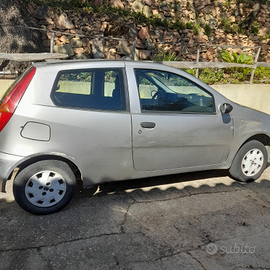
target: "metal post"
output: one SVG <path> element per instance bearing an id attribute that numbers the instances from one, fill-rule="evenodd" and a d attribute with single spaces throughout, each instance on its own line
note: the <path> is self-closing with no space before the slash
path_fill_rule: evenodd
<path id="1" fill-rule="evenodd" d="M 135 60 L 136 45 L 136 40 L 134 40 L 133 43 L 131 53 L 131 59 L 134 60 Z"/>
<path id="2" fill-rule="evenodd" d="M 53 32 L 51 32 L 50 48 L 50 53 L 53 53 L 54 39 L 55 33 Z"/>
<path id="3" fill-rule="evenodd" d="M 261 49 L 261 47 L 259 47 L 255 57 L 254 64 L 258 64 L 257 63 Z M 250 79 L 250 84 L 254 83 L 253 82 L 254 75 L 256 67 L 254 68 L 253 68 Z"/>
<path id="4" fill-rule="evenodd" d="M 198 63 L 199 62 L 200 50 L 200 43 L 197 47 L 197 57 L 196 62 Z M 197 79 L 199 74 L 199 70 L 197 67 L 196 72 L 196 77 Z"/>

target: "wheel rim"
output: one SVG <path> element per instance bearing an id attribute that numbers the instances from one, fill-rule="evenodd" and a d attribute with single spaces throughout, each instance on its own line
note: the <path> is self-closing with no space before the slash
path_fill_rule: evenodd
<path id="1" fill-rule="evenodd" d="M 62 176 L 58 173 L 50 170 L 45 170 L 47 171 L 42 171 L 35 174 L 27 181 L 25 188 L 25 194 L 30 203 L 36 206 L 41 207 L 49 207 L 55 205 L 62 200 L 66 192 L 67 186 L 65 181 Z"/>
<path id="2" fill-rule="evenodd" d="M 262 168 L 264 163 L 264 157 L 263 153 L 260 149 L 256 149 L 256 148 L 248 151 L 243 158 L 241 165 L 241 169 L 244 175 L 249 176 L 254 176 L 261 171 Z"/>

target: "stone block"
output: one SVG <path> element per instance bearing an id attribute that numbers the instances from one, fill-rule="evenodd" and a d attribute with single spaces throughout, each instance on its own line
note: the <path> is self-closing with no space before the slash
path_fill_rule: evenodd
<path id="1" fill-rule="evenodd" d="M 139 54 L 139 58 L 142 60 L 149 60 L 150 58 L 150 51 L 146 50 L 140 50 Z"/>
<path id="2" fill-rule="evenodd" d="M 114 60 L 116 59 L 116 56 L 109 54 L 107 54 L 107 58 L 105 59 Z"/>
<path id="3" fill-rule="evenodd" d="M 212 10 L 211 6 L 206 6 L 204 9 L 204 13 L 206 14 L 210 14 L 212 11 Z"/>
<path id="4" fill-rule="evenodd" d="M 120 41 L 118 46 L 117 49 L 117 53 L 120 55 L 129 55 L 131 53 L 131 49 L 128 42 L 126 41 Z"/>
<path id="5" fill-rule="evenodd" d="M 139 34 L 140 39 L 142 39 L 143 40 L 148 38 L 149 37 L 149 33 L 148 26 L 144 26 L 146 27 L 142 27 L 139 32 L 138 34 Z"/>
<path id="6" fill-rule="evenodd" d="M 103 0 L 94 0 L 94 4 L 98 6 L 102 6 L 103 4 Z"/>
<path id="7" fill-rule="evenodd" d="M 132 10 L 136 12 L 142 12 L 143 10 L 144 5 L 143 4 L 141 1 L 137 1 L 137 0 L 133 2 L 131 6 Z"/>
<path id="8" fill-rule="evenodd" d="M 83 47 L 87 47 L 87 43 L 88 45 L 89 39 L 88 38 L 84 38 L 80 41 L 82 41 L 82 45 Z"/>
<path id="9" fill-rule="evenodd" d="M 145 45 L 147 49 L 151 51 L 156 49 L 155 45 L 150 38 L 149 36 L 145 41 Z"/>
<path id="10" fill-rule="evenodd" d="M 171 11 L 171 9 L 169 3 L 166 1 L 162 1 L 160 5 L 160 9 L 163 11 Z"/>
<path id="11" fill-rule="evenodd" d="M 97 59 L 101 59 L 104 58 L 103 47 L 103 38 L 96 38 L 91 41 L 92 48 L 91 49 L 93 57 Z"/>
<path id="12" fill-rule="evenodd" d="M 84 49 L 82 48 L 73 48 L 74 53 L 77 54 L 83 54 L 84 53 Z"/>
<path id="13" fill-rule="evenodd" d="M 67 54 L 68 56 L 69 57 L 75 54 L 74 53 L 74 52 L 70 44 L 66 44 L 62 45 L 55 45 L 54 48 L 53 47 L 55 53 Z"/>
<path id="14" fill-rule="evenodd" d="M 208 14 L 205 15 L 205 19 L 208 23 L 209 21 L 214 19 L 212 15 Z"/>
<path id="15" fill-rule="evenodd" d="M 236 20 L 235 16 L 230 16 L 229 19 L 231 23 L 235 23 L 236 21 Z"/>
<path id="16" fill-rule="evenodd" d="M 43 5 L 39 5 L 35 11 L 34 13 L 34 17 L 37 19 L 42 20 L 51 20 L 49 13 L 49 10 L 47 6 L 42 4 Z"/>
<path id="17" fill-rule="evenodd" d="M 143 14 L 147 17 L 153 16 L 152 15 L 152 8 L 150 6 L 146 5 L 143 7 Z"/>
<path id="18" fill-rule="evenodd" d="M 137 38 L 135 39 L 136 41 L 136 48 L 139 49 L 145 49 L 145 46 L 141 39 Z"/>
<path id="19" fill-rule="evenodd" d="M 109 48 L 109 54 L 113 56 L 115 56 L 117 52 L 115 48 L 111 48 L 110 50 Z"/>
<path id="20" fill-rule="evenodd" d="M 35 6 L 37 5 L 32 2 L 31 1 L 28 5 L 28 8 L 31 14 L 34 14 L 37 7 Z"/>
<path id="21" fill-rule="evenodd" d="M 78 48 L 83 46 L 81 39 L 79 37 L 75 37 L 71 39 L 70 40 L 70 44 L 72 48 Z"/>
<path id="22" fill-rule="evenodd" d="M 111 6 L 116 8 L 120 8 L 124 9 L 125 8 L 123 2 L 122 4 L 121 0 L 110 0 L 110 2 Z"/>
<path id="23" fill-rule="evenodd" d="M 143 2 L 149 6 L 150 6 L 154 5 L 155 1 L 153 0 L 143 0 Z"/>
<path id="24" fill-rule="evenodd" d="M 107 22 L 102 22 L 100 29 L 101 32 L 105 32 L 107 27 L 108 27 L 109 23 Z"/>
<path id="25" fill-rule="evenodd" d="M 131 37 L 132 38 L 136 38 L 138 35 L 138 31 L 135 24 L 133 24 L 135 23 L 131 24 L 129 30 L 129 34 Z"/>
<path id="26" fill-rule="evenodd" d="M 70 29 L 74 28 L 74 24 L 69 20 L 66 14 L 67 13 L 62 13 L 62 14 L 58 16 L 56 14 L 55 20 L 55 24 L 58 29 Z"/>
<path id="27" fill-rule="evenodd" d="M 44 47 L 50 47 L 50 40 L 45 39 L 45 40 L 42 41 Z"/>

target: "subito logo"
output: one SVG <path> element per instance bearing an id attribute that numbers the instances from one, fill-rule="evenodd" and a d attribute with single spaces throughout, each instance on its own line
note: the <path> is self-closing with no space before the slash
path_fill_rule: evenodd
<path id="1" fill-rule="evenodd" d="M 206 246 L 206 251 L 208 254 L 213 255 L 217 253 L 218 249 L 217 245 L 213 244 L 215 243 L 211 243 Z"/>

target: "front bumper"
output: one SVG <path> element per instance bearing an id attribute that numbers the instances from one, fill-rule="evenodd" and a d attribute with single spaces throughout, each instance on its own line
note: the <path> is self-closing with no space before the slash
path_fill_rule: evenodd
<path id="1" fill-rule="evenodd" d="M 19 163 L 19 161 L 23 159 L 24 157 L 12 155 L 1 152 L 0 153 L 0 190 L 1 192 L 5 192 L 6 181 L 9 180 L 12 174 L 12 173 Z"/>

